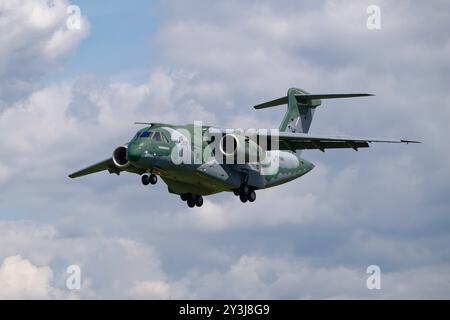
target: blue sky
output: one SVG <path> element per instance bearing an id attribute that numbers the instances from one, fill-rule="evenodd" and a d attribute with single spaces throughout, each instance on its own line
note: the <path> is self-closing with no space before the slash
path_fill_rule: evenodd
<path id="1" fill-rule="evenodd" d="M 151 37 L 157 29 L 160 18 L 158 14 L 158 1 L 132 1 L 126 2 L 114 0 L 100 4 L 94 1 L 78 1 L 72 3 L 81 7 L 82 15 L 88 16 L 91 26 L 89 37 L 84 40 L 68 61 L 59 75 L 63 77 L 73 77 L 88 73 L 99 75 L 110 76 L 117 74 L 125 74 L 137 76 L 147 73 L 154 65 L 152 58 L 153 52 Z"/>
<path id="2" fill-rule="evenodd" d="M 370 31 L 366 27 L 368 1 L 211 1 L 118 2 L 54 0 L 55 6 L 49 7 L 46 0 L 23 0 L 22 4 L 1 0 L 0 22 L 14 32 L 0 34 L 0 149 L 4 155 L 0 161 L 0 298 L 301 298 L 448 298 L 450 294 L 450 203 L 446 194 L 450 186 L 449 143 L 450 97 L 447 91 L 450 49 L 448 2 L 435 0 L 432 5 L 417 1 L 378 1 L 382 15 L 382 30 Z M 258 192 L 256 203 L 244 205 L 231 194 L 207 196 L 203 207 L 192 211 L 161 182 L 150 188 L 142 187 L 138 176 L 101 173 L 71 181 L 66 174 L 108 157 L 114 148 L 130 139 L 137 129 L 133 121 L 155 121 L 185 124 L 197 120 L 224 127 L 263 128 L 278 127 L 284 112 L 283 107 L 255 112 L 250 106 L 279 97 L 293 86 L 320 93 L 371 92 L 376 97 L 326 102 L 316 111 L 311 133 L 420 139 L 423 144 L 403 146 L 377 145 L 367 150 L 307 151 L 303 156 L 317 166 L 304 177 L 283 186 Z M 77 264 L 83 271 L 82 290 L 72 292 L 65 287 L 66 266 Z M 72 3 L 80 6 L 85 28 L 77 31 L 66 29 L 66 7 Z M 382 269 L 382 290 L 366 289 L 366 268 L 374 263 Z"/>

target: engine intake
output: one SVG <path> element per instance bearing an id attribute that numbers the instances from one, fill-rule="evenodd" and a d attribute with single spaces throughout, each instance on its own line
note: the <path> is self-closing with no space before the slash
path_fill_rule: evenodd
<path id="1" fill-rule="evenodd" d="M 122 169 L 128 167 L 130 163 L 129 162 L 127 158 L 127 146 L 123 145 L 116 148 L 113 152 L 113 156 L 112 156 L 114 164 L 118 167 Z"/>
<path id="2" fill-rule="evenodd" d="M 254 141 L 245 136 L 233 134 L 225 134 L 221 139 L 219 145 L 219 149 L 222 156 L 229 160 L 237 161 L 237 163 L 252 163 L 260 161 L 265 158 L 265 151 Z"/>

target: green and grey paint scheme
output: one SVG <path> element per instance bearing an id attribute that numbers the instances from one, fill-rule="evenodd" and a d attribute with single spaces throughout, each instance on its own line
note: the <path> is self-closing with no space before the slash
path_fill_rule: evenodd
<path id="1" fill-rule="evenodd" d="M 131 141 L 114 149 L 112 157 L 69 175 L 72 179 L 104 170 L 118 175 L 124 171 L 141 175 L 143 184 L 156 183 L 158 175 L 167 184 L 169 192 L 178 195 L 191 207 L 203 205 L 203 196 L 231 190 L 242 202 L 255 201 L 256 196 L 255 191 L 272 187 L 291 181 L 304 175 L 315 167 L 312 163 L 301 157 L 302 149 L 317 149 L 323 151 L 327 149 L 348 148 L 356 150 L 368 147 L 371 142 L 399 143 L 417 143 L 417 141 L 397 139 L 376 139 L 308 134 L 315 110 L 321 104 L 323 99 L 330 99 L 369 96 L 371 94 L 311 94 L 299 88 L 290 88 L 284 97 L 257 105 L 254 109 L 262 109 L 287 104 L 287 110 L 279 128 L 278 134 L 269 137 L 268 130 L 256 130 L 257 141 L 263 138 L 277 139 L 277 150 L 263 150 L 264 155 L 256 161 L 240 163 L 223 163 L 214 160 L 200 161 L 193 158 L 203 153 L 192 152 L 192 161 L 184 163 L 174 163 L 172 155 L 187 147 L 193 150 L 199 146 L 191 139 L 196 129 L 194 125 L 175 125 L 159 123 L 137 123 L 148 125 L 138 131 Z M 237 143 L 248 144 L 249 139 L 242 135 L 242 131 L 231 132 L 235 143 L 232 149 L 218 148 L 223 152 L 222 157 L 238 151 Z M 231 134 L 229 130 L 220 129 L 208 126 L 202 126 L 202 134 L 208 133 L 221 134 L 222 139 Z M 262 171 L 276 154 L 279 169 L 268 174 Z M 208 145 L 209 141 L 203 138 L 200 144 L 204 150 Z M 246 145 L 242 150 L 249 150 L 250 146 Z"/>

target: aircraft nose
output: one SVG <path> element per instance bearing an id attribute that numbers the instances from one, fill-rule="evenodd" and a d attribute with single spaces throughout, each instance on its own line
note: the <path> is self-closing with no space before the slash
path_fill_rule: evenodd
<path id="1" fill-rule="evenodd" d="M 308 161 L 308 166 L 307 167 L 308 171 L 310 171 L 314 169 L 315 165 L 313 163 L 309 162 Z"/>
<path id="2" fill-rule="evenodd" d="M 308 161 L 304 159 L 302 160 L 304 161 L 302 161 L 304 165 L 304 167 L 306 171 L 307 172 L 312 171 L 310 170 L 314 169 L 315 165 L 309 161 Z"/>
<path id="3" fill-rule="evenodd" d="M 127 157 L 128 161 L 132 162 L 136 162 L 137 161 L 140 159 L 140 153 L 139 148 L 135 143 L 131 143 L 128 145 L 127 152 Z"/>

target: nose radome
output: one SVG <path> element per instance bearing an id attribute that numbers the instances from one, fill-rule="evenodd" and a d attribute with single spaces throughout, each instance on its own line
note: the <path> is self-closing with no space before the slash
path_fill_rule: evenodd
<path id="1" fill-rule="evenodd" d="M 307 172 L 311 171 L 315 166 L 314 164 L 309 161 L 308 161 L 304 159 L 302 161 L 304 168 L 306 171 Z"/>
<path id="2" fill-rule="evenodd" d="M 140 158 L 140 154 L 138 146 L 134 143 L 130 143 L 128 146 L 127 151 L 127 156 L 128 161 L 133 162 L 135 162 L 139 160 Z"/>

